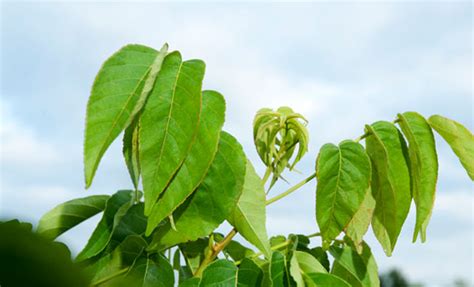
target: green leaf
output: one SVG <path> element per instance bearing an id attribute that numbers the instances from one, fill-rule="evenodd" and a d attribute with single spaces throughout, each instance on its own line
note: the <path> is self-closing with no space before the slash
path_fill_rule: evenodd
<path id="1" fill-rule="evenodd" d="M 167 54 L 156 80 L 154 88 L 151 93 L 141 115 L 139 140 L 140 150 L 139 155 L 145 198 L 145 214 L 149 216 L 153 206 L 181 166 L 189 150 L 197 132 L 201 107 L 201 89 L 205 66 L 204 62 L 198 60 L 182 61 L 179 51 Z"/>
<path id="2" fill-rule="evenodd" d="M 374 258 L 368 245 L 364 241 L 362 244 L 362 253 L 359 254 L 349 246 L 345 246 L 341 248 L 333 246 L 330 248 L 330 252 L 335 259 L 331 273 L 343 279 L 355 287 L 376 287 L 380 285 L 378 274 L 378 268 Z"/>
<path id="3" fill-rule="evenodd" d="M 311 281 L 308 281 L 308 278 L 306 278 L 305 274 L 314 273 L 327 273 L 327 271 L 322 264 L 318 261 L 310 254 L 305 252 L 299 251 L 294 251 L 293 255 L 290 262 L 290 268 L 289 272 L 296 283 L 297 287 L 306 287 L 305 282 L 311 286 Z"/>
<path id="4" fill-rule="evenodd" d="M 193 274 L 196 272 L 205 256 L 205 252 L 209 245 L 209 239 L 199 238 L 198 240 L 185 243 L 179 245 L 179 248 L 183 254 L 187 265 L 190 269 Z"/>
<path id="5" fill-rule="evenodd" d="M 278 251 L 274 251 L 271 258 L 270 265 L 270 275 L 273 283 L 273 287 L 281 287 L 290 286 L 289 277 L 289 273 L 287 268 L 286 259 L 284 255 L 280 252 Z"/>
<path id="6" fill-rule="evenodd" d="M 268 239 L 266 228 L 266 213 L 265 192 L 262 180 L 260 178 L 256 173 L 254 168 L 251 163 L 247 160 L 244 184 L 242 193 L 235 209 L 227 219 L 245 239 L 257 247 L 267 258 L 271 257 L 270 245 Z"/>
<path id="7" fill-rule="evenodd" d="M 132 235 L 142 236 L 145 232 L 146 226 L 146 218 L 144 215 L 144 202 L 140 202 L 129 207 L 126 212 L 115 227 L 113 231 L 110 244 L 113 246 L 119 244 L 128 237 Z"/>
<path id="8" fill-rule="evenodd" d="M 205 178 L 194 194 L 190 198 L 173 213 L 176 229 L 175 231 L 168 222 L 156 230 L 154 234 L 150 249 L 160 250 L 179 243 L 195 240 L 208 235 L 224 221 L 234 209 L 238 200 L 242 193 L 245 171 L 246 158 L 241 145 L 237 141 L 234 137 L 222 131 L 217 154 Z"/>
<path id="9" fill-rule="evenodd" d="M 212 162 L 217 151 L 220 133 L 225 117 L 225 101 L 222 95 L 213 91 L 204 91 L 202 94 L 202 108 L 197 137 L 192 146 L 190 151 L 183 164 L 162 196 L 154 205 L 149 217 L 147 229 L 147 235 L 151 234 L 161 221 L 168 216 L 187 199 L 203 180 Z"/>
<path id="10" fill-rule="evenodd" d="M 362 145 L 350 140 L 342 141 L 338 146 L 331 144 L 325 144 L 321 149 L 316 164 L 316 174 L 318 181 L 316 195 L 316 218 L 324 241 L 329 242 L 335 239 L 344 229 L 349 223 L 361 205 L 370 186 L 371 168 L 370 161 Z"/>
<path id="11" fill-rule="evenodd" d="M 372 223 L 373 230 L 378 240 L 381 244 L 387 256 L 391 255 L 404 222 L 408 214 L 411 201 L 410 178 L 407 157 L 407 147 L 404 139 L 400 132 L 391 122 L 380 121 L 366 127 L 366 132 L 370 134 L 366 139 L 366 148 L 372 162 L 372 192 L 376 202 Z"/>
<path id="12" fill-rule="evenodd" d="M 142 108 L 150 91 L 163 59 L 167 52 L 167 45 L 164 46 L 160 52 L 142 45 L 127 45 L 110 57 L 102 66 L 94 82 L 87 107 L 84 152 L 85 175 L 86 189 L 90 186 L 102 156 L 113 141 L 132 121 L 134 117 Z"/>
<path id="13" fill-rule="evenodd" d="M 195 278 L 190 278 L 187 280 L 179 284 L 179 287 L 198 287 L 200 283 L 200 278 L 194 277 Z"/>
<path id="14" fill-rule="evenodd" d="M 74 199 L 58 205 L 43 215 L 39 222 L 37 230 L 38 233 L 43 236 L 50 239 L 54 239 L 63 233 L 100 212 L 104 209 L 106 202 L 109 197 L 108 195 L 96 195 L 83 198 Z"/>
<path id="15" fill-rule="evenodd" d="M 336 276 L 331 274 L 315 273 L 311 273 L 306 276 L 313 282 L 311 283 L 316 284 L 312 286 L 320 287 L 324 287 L 328 286 L 335 287 L 351 287 L 351 285 L 339 277 Z"/>
<path id="16" fill-rule="evenodd" d="M 235 261 L 241 261 L 246 257 L 250 257 L 254 255 L 255 253 L 254 251 L 244 246 L 238 242 L 233 240 L 232 240 L 223 250 L 225 254 L 229 256 Z"/>
<path id="17" fill-rule="evenodd" d="M 128 170 L 133 184 L 135 189 L 138 189 L 138 185 L 140 176 L 139 155 L 139 118 L 137 117 L 125 130 L 123 141 L 123 153 L 126 164 Z"/>
<path id="18" fill-rule="evenodd" d="M 414 243 L 420 233 L 421 235 L 421 241 L 426 242 L 426 231 L 431 215 L 434 204 L 438 170 L 438 164 L 435 141 L 432 130 L 430 126 L 423 116 L 415 112 L 407 112 L 402 114 L 398 114 L 399 124 L 409 144 L 408 149 L 409 153 L 411 178 L 412 184 L 412 193 L 414 201 L 416 205 L 416 223 L 413 238 Z"/>
<path id="19" fill-rule="evenodd" d="M 231 261 L 220 259 L 222 260 L 217 260 L 207 266 L 203 273 L 200 285 L 198 286 L 204 286 L 234 287 L 237 285 L 237 268 L 233 262 Z"/>
<path id="20" fill-rule="evenodd" d="M 328 256 L 326 251 L 321 247 L 317 247 L 310 249 L 309 252 L 312 255 L 322 264 L 327 271 L 329 271 L 330 267 L 330 264 Z"/>
<path id="21" fill-rule="evenodd" d="M 110 240 L 114 229 L 118 224 L 125 213 L 132 204 L 132 197 L 133 191 L 129 190 L 121 190 L 114 194 L 107 200 L 102 218 L 93 232 L 85 247 L 77 256 L 76 261 L 79 262 L 95 256 L 101 252 L 106 247 Z"/>
<path id="22" fill-rule="evenodd" d="M 134 264 L 132 269 L 130 270 L 125 279 L 126 281 L 128 278 L 127 286 L 146 287 L 174 287 L 174 276 L 173 269 L 167 259 L 158 253 L 156 262 L 148 258 L 141 258 L 137 260 Z"/>
<path id="23" fill-rule="evenodd" d="M 437 131 L 450 146 L 451 148 L 458 157 L 461 163 L 467 172 L 472 181 L 474 178 L 474 135 L 465 127 L 461 124 L 453 120 L 437 115 L 433 115 L 428 120 L 431 127 Z"/>
<path id="24" fill-rule="evenodd" d="M 362 247 L 363 237 L 366 233 L 372 220 L 373 214 L 375 207 L 376 203 L 373 197 L 371 189 L 369 188 L 365 196 L 364 200 L 357 211 L 352 218 L 348 225 L 346 226 L 345 231 L 346 235 L 352 240 L 358 252 L 362 252 Z"/>
<path id="25" fill-rule="evenodd" d="M 257 264 L 248 258 L 244 258 L 239 266 L 238 273 L 238 278 L 237 287 L 249 287 L 260 286 L 263 278 L 263 272 Z"/>

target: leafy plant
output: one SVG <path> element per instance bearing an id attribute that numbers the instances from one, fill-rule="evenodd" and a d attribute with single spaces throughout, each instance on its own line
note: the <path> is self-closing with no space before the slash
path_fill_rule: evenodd
<path id="1" fill-rule="evenodd" d="M 201 91 L 206 66 L 202 60 L 182 60 L 179 52 L 168 52 L 167 44 L 159 51 L 140 45 L 127 45 L 111 56 L 102 66 L 95 80 L 87 108 L 84 154 L 86 188 L 90 186 L 102 157 L 112 142 L 123 132 L 123 154 L 134 189 L 120 191 L 110 196 L 91 196 L 66 202 L 56 207 L 42 217 L 37 232 L 52 240 L 98 212 L 103 212 L 102 218 L 84 248 L 74 260 L 89 274 L 91 286 L 254 286 L 380 286 L 377 265 L 369 247 L 363 239 L 370 226 L 388 257 L 393 252 L 413 200 L 416 206 L 416 219 L 413 241 L 420 237 L 424 243 L 434 201 L 438 170 L 437 154 L 433 129 L 445 139 L 459 158 L 470 178 L 474 180 L 474 135 L 455 121 L 436 115 L 426 119 L 415 111 L 398 114 L 393 122 L 379 121 L 366 126 L 362 136 L 354 140 L 345 140 L 337 144 L 325 144 L 320 150 L 314 169 L 306 179 L 273 197 L 268 197 L 268 192 L 286 171 L 291 171 L 308 150 L 309 139 L 305 118 L 288 107 L 261 110 L 255 115 L 253 132 L 256 149 L 267 171 L 260 178 L 242 147 L 232 135 L 222 130 L 225 116 L 225 99 L 217 91 Z M 267 237 L 265 207 L 283 198 L 306 184 L 313 184 L 317 178 L 315 234 Z M 225 220 L 234 228 L 225 236 L 214 231 Z M 247 248 L 233 238 L 238 233 L 256 249 Z M 311 237 L 322 237 L 323 246 L 311 246 Z"/>

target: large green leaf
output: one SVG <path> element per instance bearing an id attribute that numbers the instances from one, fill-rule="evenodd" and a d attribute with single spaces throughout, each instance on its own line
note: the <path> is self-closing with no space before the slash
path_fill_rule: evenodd
<path id="1" fill-rule="evenodd" d="M 436 186 L 438 171 L 438 163 L 435 142 L 432 130 L 430 126 L 423 116 L 415 112 L 407 112 L 398 115 L 399 124 L 409 144 L 408 149 L 409 153 L 412 190 L 413 199 L 416 205 L 416 223 L 413 238 L 414 242 L 421 233 L 421 239 L 424 243 L 426 239 L 426 231 L 431 215 L 434 204 Z"/>
<path id="2" fill-rule="evenodd" d="M 227 133 L 222 132 L 217 153 L 205 178 L 194 194 L 185 201 L 173 214 L 176 230 L 174 230 L 169 222 L 157 229 L 154 234 L 150 249 L 155 249 L 160 250 L 179 243 L 196 240 L 200 237 L 207 236 L 227 218 L 234 209 L 238 200 L 241 195 L 244 181 L 246 158 L 241 145 L 237 141 L 234 137 Z"/>
<path id="3" fill-rule="evenodd" d="M 152 87 L 163 60 L 167 52 L 167 45 L 164 46 L 160 52 L 148 47 L 139 45 L 127 45 L 110 57 L 102 66 L 94 82 L 87 107 L 84 152 L 85 176 L 86 188 L 90 186 L 102 156 L 113 141 L 132 121 L 137 113 L 141 110 Z"/>
<path id="4" fill-rule="evenodd" d="M 167 259 L 160 254 L 156 255 L 156 262 L 152 259 L 143 257 L 138 259 L 134 264 L 130 271 L 127 275 L 125 279 L 129 286 L 140 287 L 174 287 L 174 276 L 173 269 Z"/>
<path id="5" fill-rule="evenodd" d="M 248 258 L 244 258 L 239 266 L 238 273 L 238 280 L 237 287 L 249 287 L 260 286 L 263 278 L 263 272 L 259 266 L 255 262 Z"/>
<path id="6" fill-rule="evenodd" d="M 339 277 L 331 274 L 315 273 L 309 273 L 307 276 L 314 286 L 319 287 L 325 287 L 329 286 L 334 287 L 351 287 L 351 285 L 347 282 Z"/>
<path id="7" fill-rule="evenodd" d="M 108 195 L 95 195 L 82 198 L 74 199 L 58 205 L 43 215 L 38 224 L 37 232 L 43 236 L 50 239 L 54 239 L 66 231 L 72 228 L 87 219 L 102 211 L 104 209 L 106 202 L 109 197 Z"/>
<path id="8" fill-rule="evenodd" d="M 335 259 L 331 273 L 343 279 L 355 287 L 376 287 L 380 285 L 378 274 L 378 268 L 374 258 L 368 245 L 364 241 L 362 244 L 362 253 L 359 254 L 349 246 L 339 247 L 332 246 L 329 251 Z"/>
<path id="9" fill-rule="evenodd" d="M 85 247 L 83 249 L 77 256 L 76 261 L 82 261 L 86 259 L 91 258 L 100 253 L 106 247 L 110 240 L 114 229 L 118 224 L 125 213 L 132 204 L 132 198 L 133 191 L 129 190 L 121 190 L 110 197 L 107 201 L 102 218 L 93 232 Z"/>
<path id="10" fill-rule="evenodd" d="M 266 213 L 265 192 L 262 180 L 260 178 L 256 173 L 254 168 L 251 163 L 247 160 L 244 185 L 242 193 L 235 209 L 228 218 L 228 220 L 246 240 L 255 245 L 267 258 L 271 257 L 270 245 L 268 239 L 266 228 Z"/>
<path id="11" fill-rule="evenodd" d="M 433 115 L 428 120 L 431 127 L 437 131 L 450 146 L 459 159 L 471 179 L 474 180 L 474 134 L 461 124 L 453 120 L 437 115 Z"/>
<path id="12" fill-rule="evenodd" d="M 220 132 L 225 119 L 225 101 L 222 95 L 213 91 L 204 91 L 202 94 L 202 107 L 198 133 L 189 153 L 183 164 L 162 196 L 154 205 L 151 212 L 148 220 L 147 231 L 148 236 L 155 229 L 162 220 L 168 216 L 191 195 L 193 191 L 197 188 L 204 178 L 209 168 L 216 153 L 218 145 Z"/>
<path id="13" fill-rule="evenodd" d="M 313 286 L 312 282 L 307 276 L 307 274 L 314 273 L 327 273 L 327 271 L 321 263 L 314 257 L 310 254 L 305 252 L 299 251 L 294 251 L 290 262 L 290 266 L 289 271 L 296 284 L 297 287 L 305 287 L 306 285 Z"/>
<path id="14" fill-rule="evenodd" d="M 207 266 L 203 273 L 200 285 L 199 286 L 207 287 L 211 286 L 222 287 L 233 287 L 237 286 L 237 268 L 233 262 L 231 261 L 220 259 L 222 260 L 217 260 Z"/>
<path id="15" fill-rule="evenodd" d="M 372 220 L 372 218 L 376 203 L 373 197 L 371 189 L 369 188 L 365 196 L 364 200 L 357 211 L 352 218 L 348 225 L 346 226 L 345 231 L 346 235 L 353 241 L 358 252 L 362 252 L 362 247 L 363 237 L 366 233 Z"/>
<path id="16" fill-rule="evenodd" d="M 325 144 L 321 149 L 316 164 L 316 174 L 318 181 L 316 195 L 316 218 L 324 241 L 329 242 L 336 238 L 344 229 L 349 223 L 359 209 L 370 186 L 371 168 L 370 161 L 362 145 L 350 140 L 342 141 L 338 146 L 331 144 Z"/>
<path id="17" fill-rule="evenodd" d="M 391 256 L 402 227 L 409 211 L 411 200 L 410 177 L 407 159 L 408 159 L 406 142 L 400 132 L 391 122 L 380 121 L 366 127 L 366 132 L 370 134 L 366 139 L 366 148 L 372 162 L 372 192 L 376 201 L 376 205 L 372 221 L 372 226 L 375 234 L 378 240 L 381 244 L 387 256 Z"/>
<path id="18" fill-rule="evenodd" d="M 139 154 L 141 171 L 145 197 L 145 214 L 149 215 L 154 204 L 167 186 L 182 164 L 195 138 L 198 127 L 201 104 L 201 89 L 205 66 L 204 62 L 198 60 L 182 61 L 180 52 L 173 52 L 166 56 L 156 80 L 154 87 L 143 110 L 140 121 L 139 138 L 140 149 Z"/>

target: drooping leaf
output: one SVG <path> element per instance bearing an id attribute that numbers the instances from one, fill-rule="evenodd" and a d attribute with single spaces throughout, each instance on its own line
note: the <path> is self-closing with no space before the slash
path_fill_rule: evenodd
<path id="1" fill-rule="evenodd" d="M 148 47 L 140 45 L 127 45 L 110 57 L 102 66 L 94 82 L 87 107 L 84 152 L 85 175 L 86 189 L 90 186 L 102 156 L 113 141 L 132 121 L 137 113 L 141 110 L 152 87 L 164 57 L 167 52 L 167 45 L 163 46 L 160 52 Z"/>
<path id="2" fill-rule="evenodd" d="M 175 231 L 169 222 L 157 229 L 154 234 L 150 249 L 154 249 L 159 250 L 179 243 L 196 240 L 200 237 L 207 236 L 225 220 L 235 208 L 237 201 L 241 195 L 244 181 L 246 158 L 241 145 L 237 141 L 234 137 L 227 133 L 222 132 L 220 138 L 218 151 L 212 164 L 205 178 L 194 194 L 182 205 L 173 213 L 176 229 Z"/>
<path id="3" fill-rule="evenodd" d="M 87 219 L 102 211 L 105 207 L 106 202 L 109 197 L 108 195 L 94 195 L 86 197 L 70 200 L 58 205 L 42 216 L 39 222 L 37 230 L 38 233 L 46 238 L 53 239 Z"/>
<path id="4" fill-rule="evenodd" d="M 127 168 L 129 172 L 131 179 L 135 189 L 138 189 L 138 185 L 140 176 L 139 153 L 139 117 L 137 116 L 132 122 L 125 130 L 123 141 L 123 150 L 122 150 Z"/>
<path id="5" fill-rule="evenodd" d="M 362 252 L 362 247 L 363 237 L 366 233 L 372 220 L 372 218 L 376 203 L 373 197 L 371 189 L 369 188 L 362 203 L 357 211 L 352 218 L 348 225 L 346 226 L 345 231 L 346 235 L 352 240 L 358 252 Z"/>
<path id="6" fill-rule="evenodd" d="M 227 218 L 230 224 L 233 225 L 242 236 L 251 243 L 255 245 L 267 258 L 271 258 L 271 253 L 266 228 L 266 212 L 265 193 L 263 183 L 262 181 L 256 173 L 254 168 L 251 163 L 247 160 L 244 184 L 243 186 L 243 190 L 236 207 L 232 214 Z"/>
<path id="7" fill-rule="evenodd" d="M 201 281 L 200 286 L 208 286 L 231 287 L 235 287 L 237 284 L 237 268 L 233 262 L 231 261 L 221 259 L 215 261 L 209 265 L 207 267 L 204 271 L 202 277 Z"/>
<path id="8" fill-rule="evenodd" d="M 296 284 L 297 287 L 305 287 L 307 284 L 311 286 L 311 282 L 306 276 L 306 274 L 313 273 L 327 273 L 327 271 L 321 263 L 316 260 L 313 256 L 305 252 L 299 251 L 294 251 L 292 258 L 291 258 L 289 271 Z"/>
<path id="9" fill-rule="evenodd" d="M 270 265 L 270 275 L 273 283 L 273 287 L 283 287 L 290 286 L 289 277 L 289 273 L 287 268 L 287 264 L 285 256 L 282 253 L 278 251 L 274 251 L 271 258 Z"/>
<path id="10" fill-rule="evenodd" d="M 257 264 L 253 261 L 245 257 L 239 265 L 238 274 L 238 278 L 237 287 L 249 287 L 260 286 L 263 278 L 263 272 Z"/>
<path id="11" fill-rule="evenodd" d="M 361 205 L 368 190 L 370 184 L 371 170 L 370 160 L 361 144 L 349 140 L 341 142 L 338 147 L 332 144 L 326 144 L 321 149 L 316 164 L 316 174 L 318 181 L 316 195 L 316 218 L 324 241 L 329 242 L 336 238 L 344 229 L 349 223 Z"/>
<path id="12" fill-rule="evenodd" d="M 198 126 L 201 107 L 201 89 L 205 66 L 204 62 L 198 60 L 182 61 L 180 52 L 172 52 L 166 56 L 149 97 L 141 115 L 139 139 L 140 150 L 139 154 L 140 160 L 140 166 L 145 197 L 145 214 L 149 215 L 154 204 L 160 195 L 169 184 L 171 180 L 181 166 L 195 138 Z"/>
<path id="13" fill-rule="evenodd" d="M 320 287 L 324 287 L 328 286 L 335 287 L 351 287 L 351 285 L 347 282 L 339 277 L 331 274 L 315 273 L 309 273 L 307 276 L 311 281 L 314 285 L 312 286 Z"/>
<path id="14" fill-rule="evenodd" d="M 167 259 L 160 254 L 156 255 L 156 262 L 152 259 L 143 257 L 138 259 L 134 264 L 131 270 L 127 274 L 125 280 L 129 286 L 140 287 L 174 287 L 174 276 L 173 269 Z"/>
<path id="15" fill-rule="evenodd" d="M 198 186 L 204 178 L 213 160 L 217 150 L 220 132 L 225 119 L 225 101 L 222 95 L 213 91 L 204 91 L 202 94 L 202 107 L 197 137 L 192 146 L 190 151 L 183 164 L 162 196 L 154 205 L 150 214 L 147 227 L 147 235 L 151 234 L 161 221 L 168 216 L 187 199 Z"/>
<path id="16" fill-rule="evenodd" d="M 438 115 L 434 115 L 430 117 L 428 121 L 431 127 L 437 131 L 450 146 L 451 148 L 458 157 L 461 163 L 467 172 L 472 181 L 474 178 L 474 137 L 473 133 L 460 123 L 450 119 Z"/>
<path id="17" fill-rule="evenodd" d="M 376 204 L 372 220 L 372 226 L 375 234 L 378 240 L 381 244 L 387 256 L 391 255 L 404 222 L 408 214 L 411 201 L 410 178 L 407 157 L 407 146 L 400 132 L 391 122 L 380 121 L 366 127 L 366 132 L 370 134 L 366 139 L 366 148 L 372 162 L 372 191 Z"/>
<path id="18" fill-rule="evenodd" d="M 125 213 L 132 204 L 132 195 L 133 191 L 129 190 L 121 190 L 114 194 L 107 200 L 102 218 L 93 232 L 86 245 L 76 258 L 77 262 L 83 261 L 89 258 L 91 258 L 100 253 L 106 247 L 110 240 L 114 229 L 118 224 Z"/>
<path id="19" fill-rule="evenodd" d="M 335 259 L 331 273 L 343 279 L 355 287 L 375 287 L 380 286 L 380 283 L 378 275 L 378 268 L 374 258 L 368 245 L 364 241 L 362 244 L 362 253 L 360 254 L 349 246 L 339 247 L 332 246 L 329 251 Z"/>
<path id="20" fill-rule="evenodd" d="M 431 215 L 434 204 L 436 186 L 438 171 L 438 163 L 435 142 L 432 130 L 430 126 L 423 116 L 415 112 L 408 112 L 398 115 L 399 124 L 409 144 L 408 149 L 409 153 L 412 190 L 412 194 L 416 207 L 416 223 L 413 238 L 415 242 L 420 233 L 422 242 L 426 242 L 426 231 Z"/>

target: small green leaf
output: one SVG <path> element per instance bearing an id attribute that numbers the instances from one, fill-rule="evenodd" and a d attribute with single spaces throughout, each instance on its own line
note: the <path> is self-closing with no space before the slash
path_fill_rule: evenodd
<path id="1" fill-rule="evenodd" d="M 373 197 L 371 189 L 369 188 L 362 203 L 357 211 L 352 218 L 348 225 L 346 226 L 345 231 L 346 235 L 352 240 L 358 252 L 362 252 L 362 246 L 363 238 L 367 231 L 372 220 L 373 214 L 375 207 L 376 203 Z"/>
<path id="2" fill-rule="evenodd" d="M 138 189 L 138 185 L 140 176 L 139 153 L 139 118 L 137 117 L 125 130 L 123 141 L 123 153 L 126 164 L 128 170 L 133 184 L 135 189 Z"/>
<path id="3" fill-rule="evenodd" d="M 359 254 L 349 246 L 345 246 L 341 248 L 332 246 L 330 249 L 330 253 L 335 259 L 331 273 L 343 279 L 355 287 L 376 287 L 380 285 L 378 274 L 378 268 L 374 258 L 368 245 L 364 241 L 362 244 L 362 253 Z"/>
<path id="4" fill-rule="evenodd" d="M 407 148 L 405 141 L 399 130 L 390 122 L 380 121 L 366 127 L 366 132 L 370 134 L 366 139 L 367 150 L 372 162 L 372 192 L 376 202 L 374 213 L 372 220 L 372 226 L 377 239 L 381 244 L 387 256 L 391 256 L 402 227 L 410 209 L 411 197 L 410 174 L 409 175 Z"/>
<path id="5" fill-rule="evenodd" d="M 148 258 L 140 258 L 135 262 L 125 278 L 128 286 L 145 287 L 174 287 L 174 276 L 173 269 L 167 259 L 158 253 L 156 262 Z"/>
<path id="6" fill-rule="evenodd" d="M 197 132 L 201 107 L 201 89 L 205 66 L 204 62 L 198 60 L 182 61 L 180 52 L 172 52 L 166 56 L 156 80 L 155 85 L 141 114 L 139 140 L 140 150 L 139 155 L 145 198 L 145 214 L 149 216 L 153 206 L 181 166 L 195 138 Z"/>
<path id="7" fill-rule="evenodd" d="M 203 273 L 200 285 L 199 286 L 208 286 L 231 287 L 235 287 L 237 284 L 237 268 L 233 262 L 231 261 L 220 259 L 222 260 L 217 260 L 207 266 Z"/>
<path id="8" fill-rule="evenodd" d="M 74 199 L 58 205 L 43 215 L 39 222 L 37 232 L 43 236 L 50 239 L 54 239 L 63 233 L 91 217 L 102 211 L 105 207 L 106 202 L 109 197 L 108 195 L 96 195 L 83 198 Z"/>
<path id="9" fill-rule="evenodd" d="M 169 222 L 157 229 L 154 233 L 150 249 L 161 250 L 179 243 L 196 240 L 209 234 L 223 222 L 230 214 L 234 209 L 240 196 L 241 196 L 244 181 L 246 158 L 244 153 L 242 147 L 234 137 L 227 133 L 222 132 L 217 153 L 205 178 L 201 184 L 191 197 L 172 214 L 175 220 L 176 230 L 173 230 Z"/>
<path id="10" fill-rule="evenodd" d="M 198 239 L 198 240 L 185 243 L 179 245 L 179 248 L 183 254 L 185 260 L 187 265 L 190 269 L 192 273 L 195 273 L 205 256 L 205 252 L 209 245 L 209 241 L 207 237 L 206 239 L 202 238 Z"/>
<path id="11" fill-rule="evenodd" d="M 121 190 L 114 194 L 107 200 L 102 218 L 95 229 L 83 250 L 77 255 L 76 261 L 79 262 L 93 257 L 101 252 L 106 247 L 110 240 L 114 229 L 118 224 L 125 213 L 132 204 L 132 195 L 133 191 L 129 190 Z"/>
<path id="12" fill-rule="evenodd" d="M 131 123 L 135 116 L 142 108 L 150 91 L 150 86 L 154 82 L 156 73 L 160 70 L 162 60 L 167 51 L 167 45 L 164 46 L 160 52 L 148 47 L 140 45 L 127 45 L 110 57 L 102 66 L 94 82 L 87 107 L 84 152 L 84 158 L 86 189 L 90 186 L 100 161 L 105 152 L 116 137 Z"/>
<path id="13" fill-rule="evenodd" d="M 351 285 L 344 280 L 337 276 L 331 274 L 315 273 L 309 273 L 307 276 L 311 281 L 314 285 L 312 286 L 320 287 L 324 287 L 328 286 L 335 287 L 351 287 Z"/>
<path id="14" fill-rule="evenodd" d="M 316 217 L 324 242 L 330 242 L 338 236 L 350 222 L 358 210 L 362 203 L 369 188 L 371 173 L 371 166 L 370 161 L 362 145 L 348 140 L 341 142 L 338 147 L 332 144 L 327 144 L 322 147 L 319 154 L 316 165 L 316 174 L 318 181 L 316 195 Z"/>
<path id="15" fill-rule="evenodd" d="M 239 266 L 238 273 L 238 278 L 237 287 L 249 287 L 260 286 L 263 279 L 263 272 L 257 264 L 248 258 L 244 258 Z"/>
<path id="16" fill-rule="evenodd" d="M 290 283 L 289 272 L 287 268 L 287 264 L 285 256 L 280 252 L 278 251 L 274 251 L 271 258 L 270 265 L 270 275 L 273 283 L 273 287 L 281 287 L 290 286 Z"/>
<path id="17" fill-rule="evenodd" d="M 305 282 L 312 287 L 311 283 L 305 275 L 311 273 L 327 273 L 327 271 L 322 264 L 318 261 L 310 254 L 305 252 L 299 251 L 294 251 L 293 255 L 290 262 L 290 273 L 295 282 L 297 287 L 306 287 Z"/>
<path id="18" fill-rule="evenodd" d="M 399 124 L 409 144 L 408 150 L 409 154 L 413 198 L 416 205 L 416 221 L 413 239 L 413 243 L 421 233 L 421 241 L 426 242 L 426 231 L 431 215 L 434 204 L 438 170 L 438 164 L 435 141 L 432 130 L 430 126 L 423 116 L 415 112 L 408 112 L 398 115 Z"/>
<path id="19" fill-rule="evenodd" d="M 203 180 L 213 160 L 218 148 L 219 137 L 225 116 L 225 101 L 222 95 L 213 91 L 204 91 L 202 94 L 202 109 L 197 137 L 192 146 L 190 151 L 183 164 L 162 196 L 154 205 L 148 219 L 147 236 L 155 229 L 162 220 L 168 216 L 187 199 Z"/>
<path id="20" fill-rule="evenodd" d="M 453 120 L 437 115 L 432 115 L 428 121 L 431 127 L 437 131 L 450 146 L 459 159 L 471 179 L 474 180 L 474 135 L 463 125 Z"/>
<path id="21" fill-rule="evenodd" d="M 245 257 L 249 257 L 255 254 L 255 252 L 239 243 L 239 242 L 233 240 L 225 247 L 224 252 L 229 256 L 235 261 L 242 261 Z"/>
<path id="22" fill-rule="evenodd" d="M 328 256 L 326 251 L 321 247 L 317 247 L 310 249 L 309 252 L 312 255 L 324 266 L 327 271 L 329 271 L 330 267 L 330 264 Z"/>
<path id="23" fill-rule="evenodd" d="M 271 253 L 266 228 L 266 214 L 265 193 L 263 183 L 262 181 L 256 173 L 254 168 L 251 163 L 247 160 L 245 179 L 242 194 L 233 213 L 228 218 L 229 223 L 234 226 L 243 237 L 258 248 L 267 258 L 271 258 Z"/>

